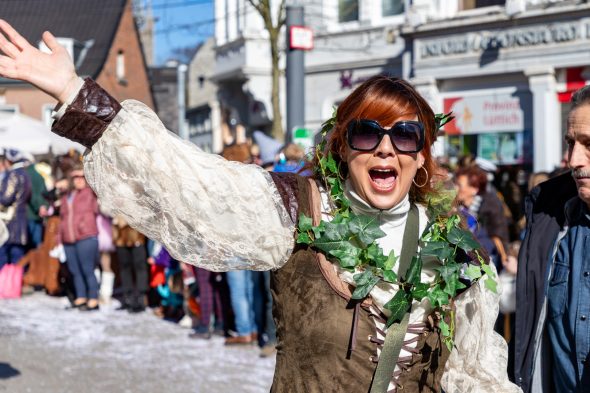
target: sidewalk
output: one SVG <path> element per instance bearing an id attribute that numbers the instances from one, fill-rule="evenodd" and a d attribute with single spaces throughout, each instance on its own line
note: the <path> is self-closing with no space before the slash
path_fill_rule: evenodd
<path id="1" fill-rule="evenodd" d="M 192 340 L 187 337 L 189 330 L 157 318 L 150 311 L 137 315 L 114 310 L 115 306 L 101 308 L 99 312 L 84 313 L 77 310 L 65 310 L 66 298 L 53 298 L 41 293 L 36 293 L 18 300 L 0 300 L 0 392 L 29 393 L 95 393 L 111 392 L 115 393 L 214 392 L 268 392 L 272 381 L 275 359 L 260 359 L 258 348 L 225 348 L 221 337 L 214 337 L 210 340 Z"/>

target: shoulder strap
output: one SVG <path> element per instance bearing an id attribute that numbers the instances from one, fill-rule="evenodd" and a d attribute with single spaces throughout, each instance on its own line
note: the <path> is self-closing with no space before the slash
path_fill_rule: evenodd
<path id="1" fill-rule="evenodd" d="M 419 212 L 416 205 L 412 203 L 410 210 L 409 210 L 403 237 L 401 253 L 400 252 L 399 267 L 398 272 L 399 276 L 405 276 L 413 257 L 416 255 L 417 251 L 419 236 Z"/>
<path id="2" fill-rule="evenodd" d="M 380 356 L 378 364 L 373 377 L 370 393 L 386 393 L 395 369 L 408 327 L 411 305 L 401 322 L 392 324 L 388 329 Z M 405 275 L 410 265 L 412 258 L 416 255 L 419 237 L 419 214 L 417 206 L 412 203 L 407 219 L 403 237 L 403 241 L 398 272 L 399 276 Z"/>
<path id="3" fill-rule="evenodd" d="M 401 322 L 392 324 L 388 329 L 377 367 L 373 377 L 370 393 L 386 393 L 394 372 L 397 361 L 399 357 L 408 325 L 410 312 L 407 312 Z"/>

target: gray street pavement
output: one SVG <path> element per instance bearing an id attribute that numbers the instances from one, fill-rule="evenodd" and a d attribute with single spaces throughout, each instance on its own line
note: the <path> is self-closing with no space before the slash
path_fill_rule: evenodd
<path id="1" fill-rule="evenodd" d="M 227 348 L 223 344 L 223 337 L 214 337 L 210 340 L 188 339 L 189 330 L 157 318 L 150 311 L 135 316 L 115 309 L 115 305 L 104 307 L 98 312 L 87 313 L 65 309 L 65 298 L 56 298 L 36 293 L 17 300 L 0 300 L 0 393 L 75 393 L 196 392 L 268 392 L 271 384 L 275 360 L 259 358 L 258 347 Z"/>

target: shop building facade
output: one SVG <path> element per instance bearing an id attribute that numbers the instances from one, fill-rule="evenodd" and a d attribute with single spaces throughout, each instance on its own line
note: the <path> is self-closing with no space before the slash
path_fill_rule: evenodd
<path id="1" fill-rule="evenodd" d="M 521 2 L 518 8 L 510 8 L 515 2 L 483 8 L 467 15 L 460 12 L 449 18 L 428 20 L 416 26 L 404 25 L 401 34 L 406 43 L 406 56 L 410 58 L 410 68 L 404 72 L 438 112 L 454 111 L 457 120 L 445 128 L 446 134 L 438 152 L 451 157 L 469 153 L 489 159 L 499 165 L 520 165 L 531 171 L 552 171 L 562 162 L 565 117 L 569 109 L 572 92 L 586 84 L 590 74 L 590 5 L 580 1 Z M 433 6 L 426 10 L 434 15 L 445 13 Z"/>

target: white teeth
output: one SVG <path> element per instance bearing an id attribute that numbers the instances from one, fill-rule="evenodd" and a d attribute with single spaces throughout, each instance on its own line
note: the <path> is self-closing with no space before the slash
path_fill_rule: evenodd
<path id="1" fill-rule="evenodd" d="M 387 173 L 388 172 L 393 172 L 393 170 L 389 169 L 372 169 L 372 171 L 379 172 Z"/>

